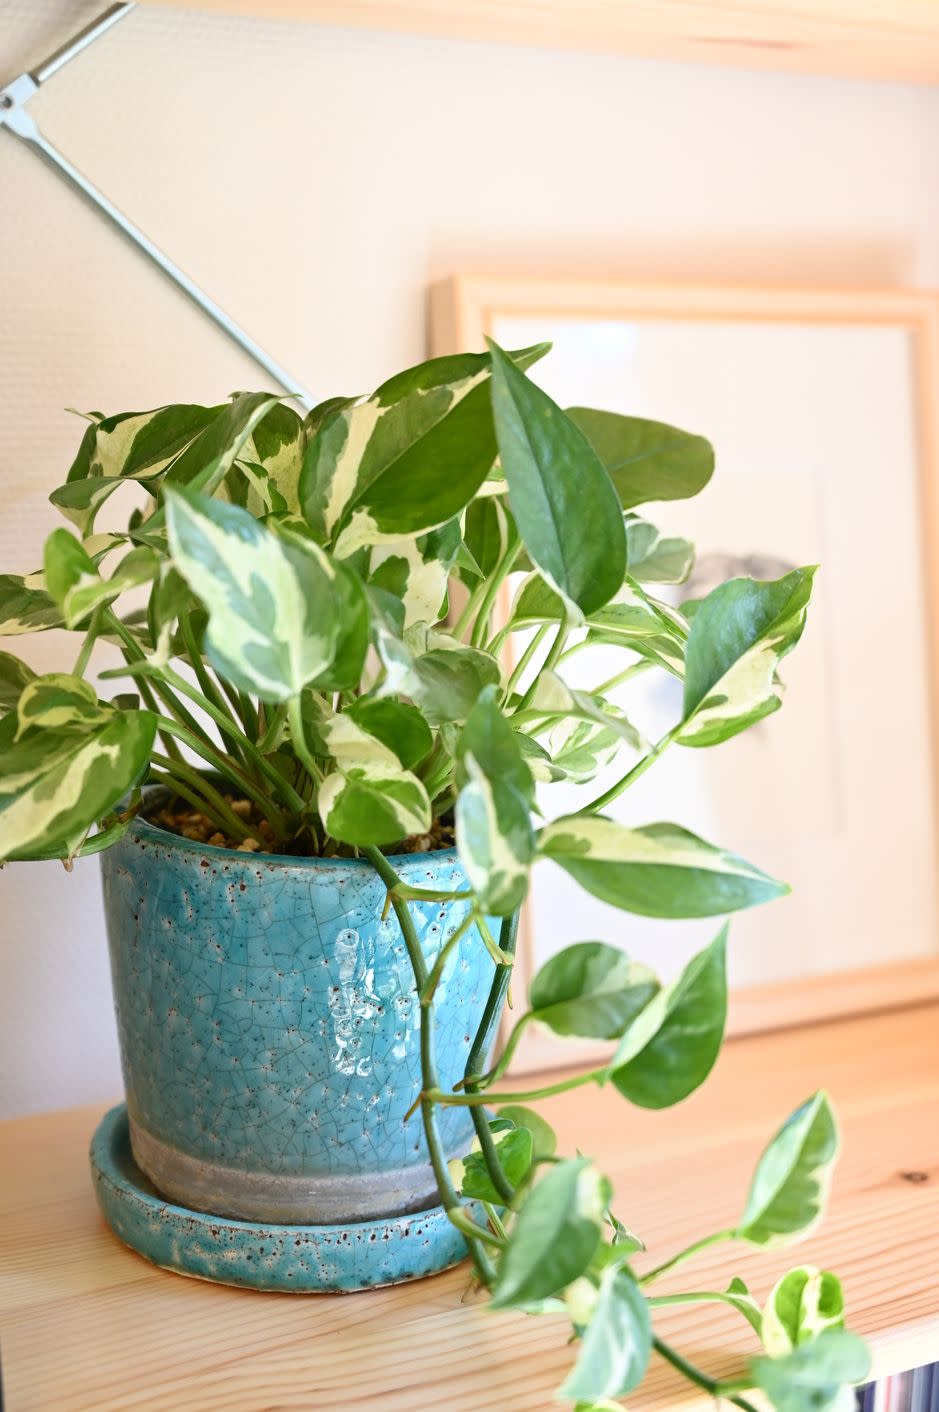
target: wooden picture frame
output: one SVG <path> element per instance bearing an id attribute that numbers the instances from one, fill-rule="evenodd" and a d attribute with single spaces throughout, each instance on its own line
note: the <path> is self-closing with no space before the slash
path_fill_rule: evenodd
<path id="1" fill-rule="evenodd" d="M 486 335 L 497 335 L 500 321 L 543 319 L 546 326 L 575 322 L 647 324 L 650 320 L 685 324 L 810 326 L 830 325 L 856 331 L 868 327 L 897 328 L 909 337 L 915 432 L 916 494 L 927 646 L 925 674 L 927 726 L 933 759 L 928 763 L 933 824 L 932 871 L 939 860 L 939 793 L 935 764 L 939 749 L 935 731 L 939 704 L 939 300 L 933 292 L 901 290 L 870 291 L 692 286 L 457 276 L 432 287 L 430 301 L 430 342 L 434 355 L 483 348 Z M 789 977 L 766 983 L 741 985 L 731 991 L 727 1034 L 737 1035 L 892 1008 L 939 997 L 939 928 L 927 938 L 936 954 L 910 955 L 895 960 Z M 532 1030 L 520 1048 L 516 1068 L 522 1071 L 596 1060 L 608 1049 L 595 1043 L 566 1041 Z M 515 990 L 524 995 L 536 965 L 531 902 L 522 913 Z M 644 412 L 642 407 L 619 408 L 668 420 L 661 412 Z M 502 612 L 508 613 L 508 589 L 502 598 Z"/>

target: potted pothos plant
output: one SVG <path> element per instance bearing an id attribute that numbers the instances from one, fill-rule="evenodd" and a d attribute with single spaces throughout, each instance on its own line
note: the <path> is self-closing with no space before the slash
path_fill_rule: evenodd
<path id="1" fill-rule="evenodd" d="M 653 1351 L 709 1392 L 747 1410 L 755 1386 L 782 1412 L 847 1409 L 868 1365 L 864 1344 L 846 1329 L 838 1277 L 806 1265 L 787 1271 L 762 1301 L 735 1278 L 723 1290 L 656 1293 L 657 1280 L 718 1239 L 765 1247 L 804 1235 L 819 1217 L 839 1139 L 826 1095 L 808 1096 L 767 1144 L 736 1225 L 653 1260 L 589 1155 L 560 1155 L 551 1127 L 530 1105 L 575 1085 L 603 1085 L 628 1104 L 664 1109 L 697 1089 L 715 1063 L 726 1022 L 726 927 L 666 986 L 616 944 L 576 938 L 541 968 L 501 1053 L 490 1053 L 512 975 L 517 920 L 534 864 L 563 868 L 584 890 L 629 913 L 664 918 L 724 917 L 787 891 L 754 865 L 671 822 L 628 828 L 605 812 L 668 749 L 717 745 L 779 707 L 778 663 L 802 635 L 814 569 L 800 568 L 771 583 L 735 578 L 683 609 L 659 595 L 689 573 L 691 546 L 659 535 L 636 507 L 697 494 L 713 472 L 708 442 L 661 424 L 580 407 L 563 411 L 525 374 L 547 345 L 507 354 L 492 343 L 488 352 L 435 359 L 391 378 L 367 399 L 334 397 L 302 418 L 275 395 L 242 392 L 220 407 L 186 405 L 105 417 L 93 413 L 66 482 L 50 498 L 72 524 L 48 537 L 42 573 L 0 579 L 2 632 L 69 628 L 79 643 L 71 671 L 39 676 L 13 654 L 0 656 L 0 860 L 101 856 L 133 1158 L 169 1211 L 190 1213 L 189 1240 L 230 1240 L 193 1254 L 189 1272 L 232 1279 L 238 1239 L 254 1227 L 311 1251 L 305 1287 L 352 1287 L 410 1276 L 467 1254 L 494 1308 L 568 1313 L 577 1355 L 560 1395 L 582 1409 L 610 1409 L 641 1382 Z M 729 1304 L 753 1329 L 753 1356 L 732 1380 L 716 1382 L 656 1334 L 656 1308 L 686 1301 Z M 521 1035 L 531 1026 L 610 1042 L 607 1063 L 522 1092 L 503 1083 Z M 649 669 L 683 682 L 682 706 L 671 729 L 649 746 L 608 693 Z M 589 692 L 567 684 L 564 663 L 586 641 L 622 652 L 619 675 Z M 127 692 L 103 700 L 86 677 L 97 641 L 116 647 Z M 583 806 L 557 819 L 536 786 L 564 779 L 586 786 Z M 133 484 L 137 501 L 112 530 L 98 522 Z M 616 781 L 598 793 L 589 781 L 621 757 Z M 509 671 L 502 650 L 520 632 L 525 645 Z M 510 574 L 516 586 L 508 616 L 496 609 Z M 108 1210 L 119 1234 L 162 1259 Z"/>

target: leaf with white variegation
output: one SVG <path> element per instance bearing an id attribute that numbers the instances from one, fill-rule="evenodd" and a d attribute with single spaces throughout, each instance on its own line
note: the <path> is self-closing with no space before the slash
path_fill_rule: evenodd
<path id="1" fill-rule="evenodd" d="M 457 781 L 459 788 L 455 809 L 457 849 L 482 910 L 491 915 L 509 915 L 520 906 L 527 892 L 529 872 L 534 853 L 534 833 L 531 816 L 534 799 L 534 782 L 514 731 L 498 705 L 498 687 L 488 685 L 480 695 L 466 721 L 459 740 L 457 758 Z"/>
<path id="2" fill-rule="evenodd" d="M 697 605 L 686 647 L 683 725 L 677 741 L 688 746 L 709 746 L 729 738 L 778 709 L 782 703 L 775 675 L 780 659 L 794 647 L 802 635 L 815 569 L 804 567 L 768 583 L 740 577 L 720 585 Z"/>
<path id="3" fill-rule="evenodd" d="M 622 508 L 627 509 L 646 502 L 689 498 L 697 494 L 709 481 L 714 469 L 714 450 L 705 438 L 687 433 L 669 425 L 641 418 L 582 407 L 571 407 L 567 414 L 587 437 L 615 486 Z"/>
<path id="4" fill-rule="evenodd" d="M 714 942 L 690 961 L 676 981 L 655 998 L 662 1018 L 653 1035 L 625 1063 L 622 1043 L 609 1067 L 612 1082 L 622 1095 L 638 1106 L 659 1109 L 677 1104 L 699 1087 L 710 1073 L 720 1051 L 726 1019 L 727 999 L 725 954 L 727 930 L 726 924 Z"/>
<path id="5" fill-rule="evenodd" d="M 609 601 L 621 586 L 626 569 L 626 537 L 614 489 L 599 459 L 582 432 L 544 392 L 528 379 L 506 354 L 489 339 L 493 362 L 492 406 L 501 463 L 508 485 L 511 507 L 520 536 L 535 566 L 565 600 L 587 615 Z"/>
<path id="6" fill-rule="evenodd" d="M 569 1399 L 597 1399 L 625 1396 L 640 1383 L 645 1374 L 652 1348 L 652 1330 L 649 1306 L 632 1273 L 621 1265 L 613 1264 L 602 1275 L 598 1297 L 582 1339 L 575 1366 L 559 1391 L 561 1397 Z"/>
<path id="7" fill-rule="evenodd" d="M 396 759 L 393 766 L 375 762 L 356 764 L 351 761 L 325 779 L 319 789 L 318 806 L 327 833 L 336 840 L 357 846 L 382 845 L 404 840 L 414 835 L 425 835 L 432 824 L 429 799 L 421 780 L 401 769 Z"/>
<path id="8" fill-rule="evenodd" d="M 0 652 L 0 712 L 4 713 L 15 707 L 25 687 L 36 679 L 36 674 L 28 665 L 9 653 Z"/>
<path id="9" fill-rule="evenodd" d="M 628 576 L 613 600 L 590 616 L 588 641 L 617 646 L 630 650 L 679 677 L 683 676 L 685 646 L 688 636 L 688 626 L 682 614 L 647 594 L 635 580 Z"/>
<path id="10" fill-rule="evenodd" d="M 95 563 L 78 540 L 65 528 L 56 529 L 47 539 L 44 548 L 44 576 L 48 591 L 61 609 L 65 624 L 69 628 L 78 627 L 97 609 L 111 603 L 127 590 L 153 580 L 159 570 L 160 560 L 150 547 L 139 546 L 128 553 L 107 580 L 102 578 Z"/>
<path id="11" fill-rule="evenodd" d="M 63 626 L 63 620 L 60 608 L 43 587 L 36 586 L 36 580 L 43 584 L 43 576 L 39 574 L 25 577 L 16 575 L 0 575 L 0 636 L 16 636 Z"/>
<path id="12" fill-rule="evenodd" d="M 610 1184 L 587 1159 L 562 1159 L 528 1193 L 511 1231 L 509 1243 L 500 1258 L 491 1304 L 494 1308 L 531 1306 L 563 1290 L 587 1271 L 600 1244 L 602 1229 L 610 1197 Z"/>
<path id="13" fill-rule="evenodd" d="M 754 1383 L 765 1393 L 776 1412 L 855 1412 L 857 1405 L 855 1386 L 869 1378 L 870 1356 L 865 1343 L 856 1335 L 844 1329 L 830 1329 L 779 1358 L 759 1358 L 751 1360 L 750 1368 Z"/>
<path id="14" fill-rule="evenodd" d="M 568 946 L 549 959 L 536 974 L 530 985 L 529 1002 L 533 1017 L 559 1035 L 609 1039 L 618 1038 L 660 990 L 659 982 L 648 968 L 632 959 L 619 948 L 600 941 L 585 941 Z"/>
<path id="15" fill-rule="evenodd" d="M 464 645 L 447 634 L 433 631 L 404 640 L 393 630 L 389 621 L 373 611 L 373 625 L 377 649 L 386 673 L 377 690 L 378 697 L 405 695 L 418 706 L 429 725 L 465 721 L 484 687 L 501 682 L 499 663 L 488 654 Z"/>
<path id="16" fill-rule="evenodd" d="M 22 695 L 17 709 L 0 720 L 0 860 L 72 855 L 94 825 L 102 820 L 146 772 L 156 729 L 156 717 L 145 711 L 117 710 L 95 700 L 93 691 L 80 679 L 57 676 L 32 680 Z"/>
<path id="17" fill-rule="evenodd" d="M 455 519 L 437 529 L 416 538 L 378 544 L 372 551 L 370 582 L 397 597 L 403 603 L 405 628 L 420 623 L 434 624 L 446 616 L 449 577 L 461 544 L 459 521 Z"/>
<path id="18" fill-rule="evenodd" d="M 832 1272 L 807 1265 L 791 1269 L 778 1280 L 766 1302 L 759 1331 L 766 1351 L 774 1358 L 790 1352 L 796 1347 L 810 1341 L 827 1329 L 844 1327 L 845 1305 L 841 1280 Z"/>
<path id="19" fill-rule="evenodd" d="M 383 384 L 368 401 L 327 415 L 307 448 L 299 486 L 304 515 L 321 540 L 334 544 L 338 557 L 347 557 L 362 546 L 422 533 L 452 520 L 473 498 L 495 458 L 496 446 L 488 387 L 489 355 L 467 355 L 429 361 Z M 543 346 L 514 355 L 527 364 L 547 349 Z"/>
<path id="20" fill-rule="evenodd" d="M 538 836 L 538 854 L 557 863 L 589 892 L 612 905 L 640 915 L 668 918 L 712 916 L 753 906 L 785 894 L 790 889 L 737 856 L 712 845 L 677 825 L 663 822 L 633 829 L 602 817 L 583 815 L 559 819 L 543 828 Z"/>
<path id="21" fill-rule="evenodd" d="M 166 492 L 169 540 L 174 565 L 207 609 L 209 617 L 205 651 L 226 680 L 268 702 L 285 701 L 297 695 L 305 685 L 327 671 L 335 660 L 341 628 L 336 601 L 336 568 L 314 542 L 270 531 L 239 507 L 185 491 Z"/>
<path id="22" fill-rule="evenodd" d="M 465 1198 L 502 1204 L 504 1198 L 495 1188 L 485 1159 L 482 1154 L 478 1139 L 474 1139 L 471 1149 L 465 1158 L 452 1161 L 449 1165 L 451 1179 L 457 1189 Z M 520 1187 L 530 1173 L 533 1153 L 533 1139 L 531 1131 L 524 1127 L 512 1127 L 494 1133 L 493 1138 L 502 1172 L 513 1187 Z"/>
<path id="23" fill-rule="evenodd" d="M 525 712 L 533 716 L 557 717 L 562 721 L 583 721 L 591 723 L 604 732 L 611 732 L 620 740 L 636 750 L 642 748 L 643 740 L 638 731 L 619 708 L 597 696 L 571 688 L 554 672 L 542 671 L 537 680 L 534 691 Z M 597 752 L 604 750 L 603 737 L 597 737 Z"/>
<path id="24" fill-rule="evenodd" d="M 404 768 L 412 769 L 424 759 L 433 745 L 432 732 L 418 709 L 409 703 L 388 699 L 358 698 L 345 709 L 345 713 L 365 732 L 377 738 L 395 755 Z"/>
<path id="25" fill-rule="evenodd" d="M 762 1154 L 753 1177 L 743 1216 L 735 1232 L 738 1238 L 763 1247 L 783 1243 L 811 1231 L 821 1216 L 840 1144 L 835 1118 L 826 1094 L 818 1092 L 795 1110 L 787 1119 Z"/>

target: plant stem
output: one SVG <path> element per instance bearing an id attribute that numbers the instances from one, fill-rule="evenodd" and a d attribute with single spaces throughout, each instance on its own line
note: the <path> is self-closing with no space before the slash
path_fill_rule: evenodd
<path id="1" fill-rule="evenodd" d="M 522 548 L 521 539 L 517 537 L 509 543 L 504 554 L 491 575 L 475 619 L 471 640 L 473 647 L 481 647 L 488 633 L 489 621 L 494 603 L 501 584 L 509 573 Z"/>
<path id="2" fill-rule="evenodd" d="M 161 732 L 181 740 L 203 759 L 214 767 L 242 793 L 253 801 L 270 824 L 278 838 L 282 839 L 287 837 L 284 819 L 261 789 L 249 778 L 235 760 L 218 747 L 191 733 L 187 728 L 176 721 L 160 716 Z"/>
<path id="3" fill-rule="evenodd" d="M 302 716 L 301 698 L 297 696 L 291 698 L 288 704 L 288 718 L 291 735 L 291 743 L 298 758 L 312 779 L 316 782 L 323 778 L 323 772 L 317 763 L 307 744 Z"/>
<path id="4" fill-rule="evenodd" d="M 486 1063 L 508 990 L 513 966 L 510 961 L 497 964 L 489 994 L 467 1061 L 464 1073 L 463 1086 L 468 1093 L 475 1093 L 479 1082 L 478 1070 L 482 1064 Z M 482 1108 L 474 1106 L 470 1111 L 487 1169 L 496 1190 L 505 1203 L 510 1205 L 515 1196 L 515 1188 L 505 1175 L 485 1112 Z M 504 955 L 514 959 L 520 915 L 516 912 L 503 919 L 498 946 Z"/>
<path id="5" fill-rule="evenodd" d="M 434 1100 L 430 1095 L 437 1085 L 434 1045 L 434 1008 L 421 1006 L 420 1011 L 420 1046 L 422 1091 L 420 1097 L 420 1107 L 425 1139 L 441 1201 L 452 1223 L 466 1235 L 469 1249 L 479 1276 L 488 1287 L 494 1281 L 494 1270 L 481 1244 L 496 1240 L 467 1215 L 451 1181 L 437 1126 Z M 409 957 L 418 996 L 423 991 L 428 979 L 428 970 L 407 904 L 395 891 L 402 881 L 394 868 L 376 846 L 368 845 L 362 850 L 388 889 Z"/>
<path id="6" fill-rule="evenodd" d="M 524 650 L 506 685 L 505 692 L 505 700 L 509 701 L 525 671 L 544 640 L 549 630 L 549 625 L 545 624 L 537 630 Z"/>
<path id="7" fill-rule="evenodd" d="M 242 733 L 226 702 L 225 698 L 220 690 L 210 678 L 197 644 L 190 617 L 186 614 L 181 614 L 179 620 L 179 624 L 188 657 L 202 693 L 206 700 L 212 704 L 216 711 L 221 713 L 229 719 L 238 732 L 238 739 L 233 742 L 239 759 L 244 759 L 240 738 Z"/>
<path id="8" fill-rule="evenodd" d="M 81 677 L 87 668 L 93 647 L 100 630 L 101 618 L 101 610 L 97 609 L 93 612 L 77 659 L 72 672 L 74 676 Z"/>
<path id="9" fill-rule="evenodd" d="M 467 628 L 487 590 L 488 581 L 483 578 L 470 593 L 466 603 L 456 622 L 450 630 L 451 635 L 456 638 L 460 638 Z"/>
<path id="10" fill-rule="evenodd" d="M 639 661 L 631 663 L 628 667 L 591 689 L 590 694 L 594 696 L 601 696 L 615 687 L 649 669 L 652 664 L 646 659 L 640 659 Z"/>
<path id="11" fill-rule="evenodd" d="M 678 734 L 683 723 L 679 723 L 663 736 L 642 759 L 637 762 L 624 776 L 601 795 L 576 812 L 581 815 L 600 812 L 646 772 Z"/>
<path id="12" fill-rule="evenodd" d="M 441 947 L 435 959 L 434 964 L 420 993 L 420 1003 L 423 1008 L 431 1005 L 448 959 L 470 928 L 476 921 L 475 909 L 471 908 L 452 934 Z"/>
<path id="13" fill-rule="evenodd" d="M 486 1088 L 505 1074 L 510 1064 L 526 1026 L 534 1018 L 534 1012 L 528 1011 L 522 1014 L 514 1026 L 496 1064 L 487 1073 L 476 1078 L 473 1090 Z"/>
<path id="14" fill-rule="evenodd" d="M 431 1091 L 430 1096 L 434 1102 L 447 1106 L 465 1106 L 472 1107 L 487 1104 L 495 1106 L 506 1104 L 524 1103 L 538 1101 L 600 1079 L 605 1072 L 601 1067 L 539 1089 L 508 1093 L 446 1093 L 436 1088 Z"/>
<path id="15" fill-rule="evenodd" d="M 169 788 L 170 792 L 187 801 L 194 809 L 201 813 L 221 832 L 225 832 L 227 826 L 221 818 L 217 816 L 213 807 L 207 799 L 187 784 L 184 780 L 175 775 L 153 775 L 154 783 L 164 784 Z"/>
<path id="16" fill-rule="evenodd" d="M 214 822 L 221 823 L 222 830 L 240 841 L 252 836 L 244 821 L 234 813 L 225 797 L 197 770 L 184 761 L 172 760 L 154 751 L 151 757 L 153 763 L 163 769 L 176 785 L 180 779 L 192 789 L 203 795 L 215 814 Z"/>
<path id="17" fill-rule="evenodd" d="M 557 663 L 563 651 L 567 639 L 574 626 L 565 618 L 559 625 L 554 639 L 546 657 L 534 679 L 528 688 L 517 710 L 522 711 L 528 707 L 535 694 L 539 679 L 542 673 L 552 670 Z"/>
<path id="18" fill-rule="evenodd" d="M 687 1360 L 669 1345 L 656 1336 L 652 1339 L 655 1350 L 680 1373 L 712 1396 L 719 1399 L 723 1394 L 724 1386 L 721 1382 L 710 1377 Z M 756 1412 L 754 1405 L 745 1398 L 735 1395 L 730 1395 L 729 1400 L 733 1405 L 747 1412 Z"/>
<path id="19" fill-rule="evenodd" d="M 715 1244 L 735 1237 L 735 1232 L 730 1229 L 721 1231 L 703 1238 L 689 1246 L 658 1266 L 640 1276 L 638 1281 L 640 1285 L 648 1284 L 680 1265 L 701 1251 Z"/>

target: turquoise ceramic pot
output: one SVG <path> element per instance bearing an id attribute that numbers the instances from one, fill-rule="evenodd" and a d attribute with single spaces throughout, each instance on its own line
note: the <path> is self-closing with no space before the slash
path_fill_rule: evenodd
<path id="1" fill-rule="evenodd" d="M 435 1204 L 435 1188 L 418 1115 L 404 1121 L 420 1089 L 419 1014 L 407 952 L 393 911 L 382 921 L 386 889 L 367 861 L 290 859 L 199 845 L 138 820 L 123 841 L 102 855 L 105 906 L 132 1147 L 137 1165 L 162 1194 L 184 1208 L 252 1221 L 332 1226 L 421 1211 Z M 436 1059 L 441 1080 L 447 1087 L 461 1077 L 492 980 L 493 963 L 473 928 L 453 951 L 437 993 Z M 393 859 L 397 871 L 413 886 L 442 890 L 465 889 L 466 879 L 455 850 Z M 428 962 L 464 918 L 468 903 L 409 905 Z M 447 1156 L 463 1154 L 473 1129 L 467 1109 L 451 1108 L 439 1116 Z"/>

